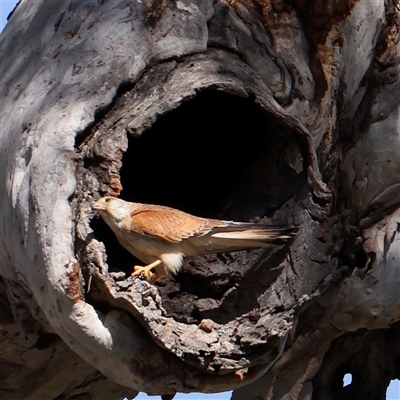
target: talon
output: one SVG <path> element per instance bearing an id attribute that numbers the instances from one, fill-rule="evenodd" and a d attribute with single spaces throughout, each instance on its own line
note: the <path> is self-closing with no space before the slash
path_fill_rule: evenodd
<path id="1" fill-rule="evenodd" d="M 130 275 L 135 276 L 142 276 L 148 281 L 152 284 L 154 284 L 157 279 L 158 281 L 157 274 L 150 271 L 156 266 L 160 264 L 161 262 L 160 260 L 156 260 L 156 261 L 148 265 L 141 267 L 143 266 L 134 266 L 134 272 Z"/>
<path id="2" fill-rule="evenodd" d="M 152 278 L 153 280 L 153 275 L 154 275 L 151 271 L 146 269 L 146 267 L 136 266 L 134 266 L 134 272 L 132 272 L 131 276 L 142 276 L 148 281 L 151 283 Z"/>

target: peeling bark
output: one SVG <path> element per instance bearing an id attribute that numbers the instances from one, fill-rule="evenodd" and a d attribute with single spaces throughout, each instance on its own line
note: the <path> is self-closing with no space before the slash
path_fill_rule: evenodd
<path id="1" fill-rule="evenodd" d="M 233 398 L 261 399 L 380 399 L 399 370 L 399 222 L 399 7 L 393 0 L 370 3 L 366 0 L 329 3 L 294 1 L 88 1 L 74 2 L 21 1 L 2 35 L 2 105 L 0 248 L 2 356 L 1 398 L 112 398 L 134 397 L 138 391 L 164 395 L 194 391 L 209 393 L 234 389 Z M 93 200 L 107 194 L 134 201 L 167 205 L 202 216 L 300 227 L 296 239 L 281 248 L 188 258 L 176 280 L 164 280 L 154 285 L 129 276 L 136 261 L 117 241 L 106 225 L 92 211 Z M 353 383 L 344 389 L 342 379 L 345 373 L 353 374 Z"/>

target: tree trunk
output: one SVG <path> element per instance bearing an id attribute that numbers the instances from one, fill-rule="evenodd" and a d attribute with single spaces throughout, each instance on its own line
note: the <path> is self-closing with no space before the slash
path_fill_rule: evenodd
<path id="1" fill-rule="evenodd" d="M 1 399 L 118 399 L 135 396 L 138 391 L 164 395 L 190 391 L 211 392 L 234 390 L 233 399 L 383 399 L 389 380 L 400 377 L 400 281 L 399 38 L 399 6 L 397 1 L 246 1 L 165 1 L 135 0 L 46 2 L 21 0 L 2 35 L 2 67 L 0 263 L 1 287 Z M 271 251 L 258 250 L 188 258 L 176 280 L 164 280 L 154 285 L 130 275 L 137 260 L 127 253 L 92 209 L 93 200 L 107 194 L 133 201 L 167 205 L 202 216 L 300 227 L 294 241 Z M 352 373 L 352 383 L 343 388 L 343 375 Z"/>

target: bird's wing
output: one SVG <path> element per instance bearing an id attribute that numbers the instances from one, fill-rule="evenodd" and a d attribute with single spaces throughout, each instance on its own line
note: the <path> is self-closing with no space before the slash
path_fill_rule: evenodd
<path id="1" fill-rule="evenodd" d="M 177 243 L 188 238 L 202 236 L 210 232 L 213 228 L 226 226 L 226 222 L 222 221 L 197 217 L 178 210 L 162 206 L 141 204 L 135 203 L 135 206 L 131 214 L 130 227 L 135 232 L 160 238 L 170 242 Z"/>

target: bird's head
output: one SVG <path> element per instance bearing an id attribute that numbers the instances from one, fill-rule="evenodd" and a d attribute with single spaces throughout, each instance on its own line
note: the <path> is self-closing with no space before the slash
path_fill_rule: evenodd
<path id="1" fill-rule="evenodd" d="M 128 215 L 130 215 L 131 207 L 132 203 L 127 202 L 121 199 L 116 198 L 108 196 L 101 198 L 94 203 L 93 208 L 98 211 L 100 215 L 104 218 L 105 216 L 110 217 L 116 221 L 122 220 L 124 218 Z"/>
<path id="2" fill-rule="evenodd" d="M 118 199 L 108 196 L 101 198 L 94 203 L 93 208 L 96 210 L 101 210 L 105 211 L 112 207 L 112 203 L 113 203 Z"/>

